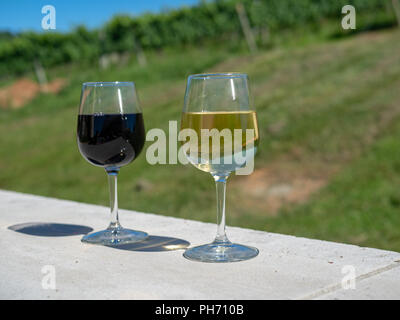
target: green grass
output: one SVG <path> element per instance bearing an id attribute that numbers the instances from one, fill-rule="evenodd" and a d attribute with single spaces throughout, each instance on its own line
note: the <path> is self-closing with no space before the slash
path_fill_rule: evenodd
<path id="1" fill-rule="evenodd" d="M 109 204 L 105 173 L 83 160 L 76 147 L 75 130 L 81 83 L 87 81 L 135 80 L 142 104 L 147 129 L 160 128 L 167 130 L 169 120 L 179 120 L 187 75 L 205 71 L 234 71 L 247 72 L 250 76 L 261 132 L 260 150 L 256 158 L 256 172 L 273 171 L 269 176 L 279 182 L 290 182 L 293 175 L 325 180 L 325 186 L 300 204 L 286 203 L 277 212 L 271 209 L 270 199 L 263 190 L 257 193 L 256 187 L 247 189 L 251 177 L 232 176 L 228 185 L 228 224 L 257 229 L 369 246 L 400 251 L 400 85 L 400 32 L 395 30 L 362 34 L 337 40 L 297 43 L 260 52 L 254 56 L 230 53 L 228 49 L 189 48 L 184 50 L 148 54 L 149 67 L 140 67 L 134 62 L 104 70 L 74 66 L 65 66 L 49 71 L 49 78 L 63 77 L 68 79 L 69 85 L 57 95 L 41 95 L 19 110 L 0 110 L 0 188 L 105 205 Z M 148 165 L 144 152 L 134 163 L 122 169 L 119 179 L 119 204 L 125 208 L 211 222 L 215 222 L 215 196 L 212 177 L 192 167 L 180 165 Z"/>
<path id="2" fill-rule="evenodd" d="M 268 225 L 268 229 L 278 232 L 334 241 L 339 241 L 367 246 L 391 249 L 399 251 L 400 245 L 400 234 L 399 230 L 400 222 L 400 143 L 399 139 L 400 133 L 400 123 L 398 119 L 387 131 L 385 135 L 376 142 L 359 158 L 355 160 L 334 178 L 327 187 L 318 194 L 314 195 L 309 203 L 291 210 L 283 210 L 277 218 L 258 221 Z M 253 227 L 259 226 L 255 219 L 251 223 Z"/>

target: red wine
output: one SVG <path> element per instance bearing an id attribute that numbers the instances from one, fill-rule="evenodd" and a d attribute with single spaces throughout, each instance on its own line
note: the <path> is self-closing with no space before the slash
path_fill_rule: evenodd
<path id="1" fill-rule="evenodd" d="M 128 164 L 134 160 L 139 154 L 144 146 L 145 138 L 145 134 L 143 116 L 140 112 L 132 114 L 102 114 L 78 115 L 78 125 L 77 134 L 78 146 L 81 153 L 89 162 L 97 166 L 108 167 L 120 167 Z"/>

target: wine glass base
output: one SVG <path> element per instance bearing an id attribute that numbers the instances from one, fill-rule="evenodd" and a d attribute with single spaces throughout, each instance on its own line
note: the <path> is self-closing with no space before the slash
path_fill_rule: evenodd
<path id="1" fill-rule="evenodd" d="M 230 262 L 235 262 L 247 260 L 256 257 L 260 251 L 256 248 L 242 245 L 229 242 L 225 243 L 218 243 L 214 242 L 212 243 L 195 247 L 186 250 L 183 255 L 187 259 L 196 261 L 205 262 L 217 263 Z"/>
<path id="2" fill-rule="evenodd" d="M 121 228 L 116 229 L 108 229 L 96 232 L 91 233 L 84 236 L 81 241 L 85 243 L 95 244 L 109 246 L 117 246 L 117 245 L 133 243 L 138 242 L 145 240 L 149 235 L 145 232 L 127 229 Z"/>

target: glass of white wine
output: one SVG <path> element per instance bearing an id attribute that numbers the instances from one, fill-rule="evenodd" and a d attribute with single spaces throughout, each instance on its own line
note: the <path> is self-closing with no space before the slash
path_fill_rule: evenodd
<path id="1" fill-rule="evenodd" d="M 239 73 L 219 73 L 217 74 L 198 74 L 189 76 L 187 84 L 181 122 L 181 133 L 186 129 L 186 139 L 182 142 L 184 146 L 184 154 L 192 165 L 201 170 L 210 173 L 215 180 L 217 197 L 217 234 L 215 240 L 211 243 L 187 249 L 183 256 L 191 260 L 206 262 L 230 262 L 247 260 L 258 255 L 258 248 L 232 243 L 227 237 L 225 231 L 225 202 L 226 182 L 231 172 L 241 169 L 253 160 L 258 146 L 259 137 L 256 113 L 253 107 L 249 91 L 248 78 L 247 74 Z"/>

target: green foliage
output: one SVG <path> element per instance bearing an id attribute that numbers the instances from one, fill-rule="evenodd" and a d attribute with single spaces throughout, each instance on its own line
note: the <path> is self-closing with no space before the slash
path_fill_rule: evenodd
<path id="1" fill-rule="evenodd" d="M 10 73 L 15 74 L 23 73 L 32 69 L 34 60 L 40 61 L 43 66 L 48 67 L 60 64 L 76 61 L 88 61 L 94 57 L 98 56 L 100 51 L 98 42 L 97 31 L 88 31 L 85 27 L 81 26 L 70 33 L 64 34 L 52 32 L 41 33 L 27 32 L 22 33 L 12 39 L 12 40 L 0 42 L 0 74 L 6 75 Z"/>
<path id="2" fill-rule="evenodd" d="M 148 49 L 157 49 L 177 45 L 198 44 L 207 39 L 233 41 L 231 35 L 242 35 L 241 29 L 235 6 L 238 0 L 220 0 L 218 1 L 203 1 L 192 7 L 186 7 L 157 14 L 148 13 L 138 17 L 122 16 L 116 16 L 112 19 L 100 30 L 87 30 L 83 25 L 69 33 L 63 34 L 55 32 L 35 33 L 22 33 L 15 37 L 6 33 L 0 33 L 0 75 L 19 74 L 31 70 L 34 60 L 39 60 L 43 66 L 51 66 L 71 62 L 93 62 L 104 53 L 132 51 L 136 52 L 139 48 Z M 327 18 L 339 18 L 341 14 L 341 8 L 347 4 L 353 4 L 359 13 L 367 12 L 384 11 L 384 0 L 338 0 L 332 1 L 322 0 L 242 0 L 253 28 L 260 29 L 268 27 L 271 32 L 318 22 Z"/>

